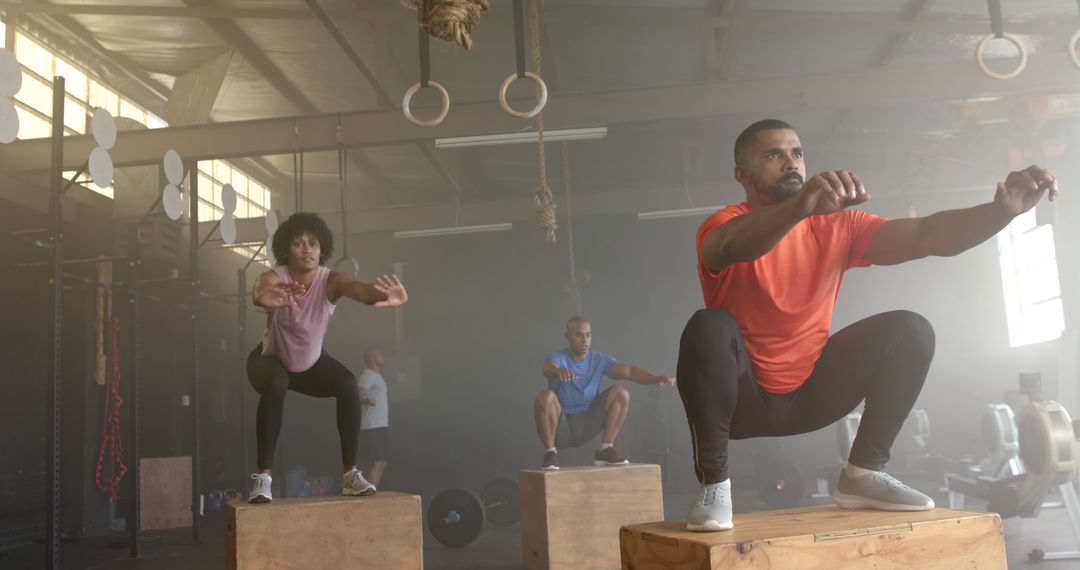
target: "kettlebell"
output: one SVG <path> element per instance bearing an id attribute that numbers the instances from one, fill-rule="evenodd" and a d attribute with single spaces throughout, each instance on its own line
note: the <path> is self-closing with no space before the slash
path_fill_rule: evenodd
<path id="1" fill-rule="evenodd" d="M 221 512 L 223 509 L 225 500 L 222 491 L 218 490 L 214 490 L 209 493 L 209 508 L 211 512 Z"/>

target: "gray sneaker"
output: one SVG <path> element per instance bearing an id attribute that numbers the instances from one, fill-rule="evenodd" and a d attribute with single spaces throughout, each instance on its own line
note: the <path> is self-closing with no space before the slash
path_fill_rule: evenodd
<path id="1" fill-rule="evenodd" d="M 902 483 L 884 472 L 874 472 L 857 477 L 850 477 L 843 470 L 833 496 L 834 503 L 841 508 L 858 509 L 874 509 L 890 511 L 923 511 L 933 509 L 936 505 L 930 497 Z"/>
<path id="2" fill-rule="evenodd" d="M 253 480 L 251 492 L 249 496 L 249 503 L 258 504 L 268 503 L 272 501 L 272 494 L 271 492 L 272 478 L 269 474 L 262 473 L 251 474 L 251 479 Z"/>
<path id="3" fill-rule="evenodd" d="M 686 528 L 690 531 L 707 532 L 733 529 L 730 479 L 722 483 L 703 485 L 696 501 L 688 514 Z"/>
<path id="4" fill-rule="evenodd" d="M 364 478 L 361 472 L 355 468 L 353 468 L 343 475 L 342 494 L 345 496 L 368 496 L 376 493 L 376 487 Z"/>

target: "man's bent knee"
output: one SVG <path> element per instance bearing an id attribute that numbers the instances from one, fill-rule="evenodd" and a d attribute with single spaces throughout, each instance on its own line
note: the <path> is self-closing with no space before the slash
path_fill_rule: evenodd
<path id="1" fill-rule="evenodd" d="M 613 386 L 608 396 L 608 403 L 618 403 L 624 405 L 628 405 L 630 400 L 630 395 L 629 390 L 622 386 Z"/>
<path id="2" fill-rule="evenodd" d="M 684 332 L 684 338 L 689 337 L 698 338 L 705 337 L 715 340 L 718 336 L 739 334 L 740 330 L 739 324 L 729 312 L 723 309 L 700 309 L 695 312 L 686 325 Z"/>
<path id="3" fill-rule="evenodd" d="M 915 340 L 931 354 L 933 354 L 936 343 L 936 334 L 932 325 L 926 318 L 919 314 L 908 310 L 899 310 L 888 313 L 896 327 L 902 336 Z"/>
<path id="4" fill-rule="evenodd" d="M 554 392 L 549 389 L 543 389 L 537 396 L 535 400 L 535 404 L 537 408 L 548 410 L 557 410 L 559 406 L 558 399 Z"/>

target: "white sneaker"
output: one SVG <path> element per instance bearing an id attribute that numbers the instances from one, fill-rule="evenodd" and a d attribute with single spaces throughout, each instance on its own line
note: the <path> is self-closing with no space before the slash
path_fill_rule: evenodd
<path id="1" fill-rule="evenodd" d="M 688 531 L 703 532 L 729 530 L 733 528 L 733 516 L 730 479 L 720 483 L 703 485 L 696 501 L 688 514 L 686 527 Z"/>
<path id="2" fill-rule="evenodd" d="M 268 503 L 272 501 L 271 487 L 272 477 L 268 474 L 260 473 L 250 475 L 253 482 L 252 488 L 249 497 L 249 503 L 257 504 L 264 503 Z"/>
<path id="3" fill-rule="evenodd" d="M 343 496 L 368 496 L 376 493 L 376 487 L 364 478 L 361 472 L 354 468 L 343 475 L 342 492 Z"/>

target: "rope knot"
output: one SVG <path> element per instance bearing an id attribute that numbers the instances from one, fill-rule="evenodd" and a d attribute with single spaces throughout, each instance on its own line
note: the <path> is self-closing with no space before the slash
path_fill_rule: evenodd
<path id="1" fill-rule="evenodd" d="M 447 41 L 456 43 L 467 50 L 473 46 L 472 34 L 480 19 L 489 8 L 489 0 L 402 0 L 404 5 L 418 11 L 426 9 L 423 19 L 423 26 L 429 35 Z"/>

